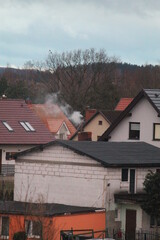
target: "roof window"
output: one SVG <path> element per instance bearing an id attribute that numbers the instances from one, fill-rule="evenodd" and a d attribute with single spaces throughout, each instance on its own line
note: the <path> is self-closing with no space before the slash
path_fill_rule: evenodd
<path id="1" fill-rule="evenodd" d="M 10 131 L 13 131 L 12 127 L 5 121 L 2 121 L 3 125 Z"/>
<path id="2" fill-rule="evenodd" d="M 33 131 L 31 132 L 35 131 L 35 130 L 29 122 L 21 121 L 20 123 L 23 128 L 27 131 L 30 132 L 28 131 Z"/>

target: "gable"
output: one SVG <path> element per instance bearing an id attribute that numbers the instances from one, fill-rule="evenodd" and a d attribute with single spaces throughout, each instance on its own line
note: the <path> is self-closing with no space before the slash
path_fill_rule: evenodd
<path id="1" fill-rule="evenodd" d="M 75 164 L 75 163 L 79 164 L 92 165 L 96 166 L 101 164 L 97 162 L 97 161 L 89 157 L 82 155 L 81 155 L 70 149 L 65 147 L 58 144 L 54 144 L 45 148 L 43 151 L 39 149 L 36 150 L 38 151 L 33 151 L 29 152 L 25 155 L 20 156 L 17 161 L 22 161 L 31 162 L 29 161 L 40 163 L 61 164 Z"/>
<path id="2" fill-rule="evenodd" d="M 92 134 L 92 141 L 96 141 L 98 140 L 97 138 L 103 134 L 110 125 L 110 122 L 105 118 L 101 112 L 98 112 L 92 116 L 90 120 L 81 127 L 83 132 L 91 132 Z M 81 131 L 77 131 L 75 135 L 76 136 L 71 137 L 72 140 L 78 141 L 78 132 L 79 132 Z M 99 121 L 103 122 L 102 123 L 102 125 L 99 124 Z"/>
<path id="3" fill-rule="evenodd" d="M 158 116 L 158 114 L 151 104 L 146 98 L 142 98 L 132 109 L 129 113 L 131 113 L 129 115 L 124 117 L 122 121 L 120 121 L 118 125 L 109 133 L 110 138 L 109 141 L 128 141 L 129 137 L 129 122 L 139 122 L 140 124 L 140 140 L 149 142 L 148 141 L 150 138 L 150 142 L 152 141 L 153 137 L 153 123 L 160 123 L 160 119 Z"/>
<path id="4" fill-rule="evenodd" d="M 63 134 L 70 135 L 69 129 L 68 128 L 66 124 L 64 123 L 66 122 L 63 122 L 59 129 L 60 130 L 56 133 L 59 134 Z"/>
<path id="5" fill-rule="evenodd" d="M 111 125 L 100 138 L 99 140 L 101 141 L 105 141 L 109 139 L 110 137 L 110 133 L 113 132 L 113 131 L 125 117 L 130 116 L 131 116 L 131 110 L 139 103 L 142 98 L 144 98 L 150 103 L 153 108 L 157 113 L 159 117 L 160 115 L 160 89 L 142 89 L 138 94 L 128 106 Z"/>
<path id="6" fill-rule="evenodd" d="M 99 113 L 96 117 L 85 126 L 83 131 L 86 132 L 92 132 L 92 141 L 96 141 L 98 140 L 97 137 L 102 135 L 105 131 L 110 125 L 108 121 L 100 114 Z M 102 125 L 99 124 L 99 121 L 103 122 L 102 123 Z"/>

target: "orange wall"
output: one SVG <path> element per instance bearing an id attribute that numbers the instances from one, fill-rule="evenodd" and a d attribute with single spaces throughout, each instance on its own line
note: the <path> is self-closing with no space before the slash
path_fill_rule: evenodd
<path id="1" fill-rule="evenodd" d="M 74 215 L 62 216 L 56 217 L 55 225 L 57 230 L 59 230 L 57 235 L 56 233 L 56 239 L 59 240 L 60 238 L 60 230 L 69 230 L 72 228 L 74 229 L 72 230 L 88 229 L 92 229 L 95 231 L 104 230 L 106 229 L 105 218 L 105 212 L 98 212 L 96 213 L 80 214 Z"/>
<path id="2" fill-rule="evenodd" d="M 95 213 L 77 214 L 71 215 L 67 215 L 52 217 L 51 218 L 47 217 L 34 217 L 30 216 L 14 215 L 9 215 L 10 220 L 9 233 L 9 239 L 12 240 L 13 238 L 14 233 L 19 231 L 23 231 L 25 230 L 24 223 L 25 219 L 36 220 L 40 220 L 43 224 L 43 232 L 47 237 L 47 239 L 52 240 L 60 240 L 60 231 L 63 230 L 67 230 L 74 229 L 72 230 L 89 229 L 93 229 L 94 231 L 105 230 L 106 227 L 105 222 L 105 212 L 99 212 Z"/>

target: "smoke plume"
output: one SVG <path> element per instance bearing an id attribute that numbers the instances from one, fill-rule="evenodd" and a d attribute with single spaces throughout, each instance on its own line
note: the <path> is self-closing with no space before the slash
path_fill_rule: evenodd
<path id="1" fill-rule="evenodd" d="M 83 118 L 82 114 L 78 111 L 73 111 L 72 107 L 68 104 L 64 102 L 60 102 L 58 97 L 59 93 L 55 93 L 53 94 L 48 94 L 45 99 L 45 105 L 47 105 L 47 108 L 48 114 L 51 114 L 56 117 L 60 112 L 61 111 L 65 114 L 70 121 L 73 122 L 74 125 L 77 126 L 82 122 Z"/>

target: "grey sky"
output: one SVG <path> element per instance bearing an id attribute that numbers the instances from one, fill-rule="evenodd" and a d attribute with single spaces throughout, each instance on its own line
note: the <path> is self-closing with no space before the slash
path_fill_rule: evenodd
<path id="1" fill-rule="evenodd" d="M 22 66 L 27 60 L 44 60 L 47 55 L 49 50 L 61 52 L 63 51 L 77 49 L 84 49 L 93 47 L 97 49 L 104 48 L 109 56 L 117 56 L 124 62 L 139 64 L 160 64 L 160 0 L 136 0 L 132 1 L 126 0 L 4 0 L 0 0 L 0 60 L 0 65 L 5 67 L 7 63 L 16 66 Z"/>

